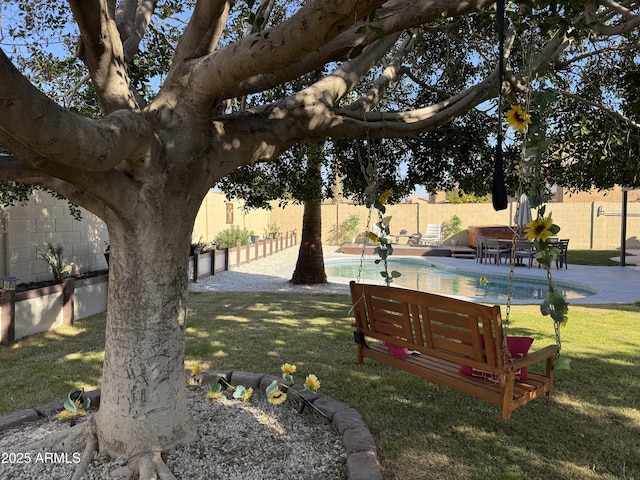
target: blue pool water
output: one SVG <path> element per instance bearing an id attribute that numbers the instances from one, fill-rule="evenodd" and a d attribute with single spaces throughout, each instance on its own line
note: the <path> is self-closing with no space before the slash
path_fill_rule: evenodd
<path id="1" fill-rule="evenodd" d="M 389 271 L 396 270 L 402 274 L 399 278 L 394 279 L 394 285 L 427 292 L 477 298 L 490 298 L 507 299 L 509 276 L 485 274 L 446 269 L 432 264 L 422 258 L 389 258 Z M 519 278 L 514 278 L 512 298 L 518 300 L 542 300 L 546 297 L 547 283 L 546 279 L 528 278 Z M 331 259 L 325 261 L 325 271 L 328 276 L 352 279 L 357 279 L 360 266 L 360 258 L 354 259 Z M 380 274 L 382 267 L 374 263 L 375 257 L 366 257 L 364 261 L 360 280 L 383 284 L 383 280 Z M 585 297 L 597 293 L 589 289 L 555 281 L 556 286 L 565 294 L 568 299 Z M 481 276 L 487 279 L 486 285 L 481 284 Z"/>

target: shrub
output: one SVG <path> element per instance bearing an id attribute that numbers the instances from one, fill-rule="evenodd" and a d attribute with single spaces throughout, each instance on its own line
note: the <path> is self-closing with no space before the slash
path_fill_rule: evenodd
<path id="1" fill-rule="evenodd" d="M 441 231 L 444 237 L 456 236 L 461 230 L 461 224 L 462 224 L 461 220 L 457 215 L 453 215 L 450 219 L 446 221 L 441 224 Z"/>
<path id="2" fill-rule="evenodd" d="M 218 233 L 214 240 L 217 248 L 232 248 L 236 246 L 238 240 L 240 239 L 241 245 L 246 245 L 250 236 L 250 232 L 245 228 L 241 228 L 234 225 Z"/>
<path id="3" fill-rule="evenodd" d="M 69 274 L 71 271 L 71 265 L 64 266 L 62 258 L 63 247 L 60 245 L 56 245 L 49 241 L 47 243 L 46 250 L 38 250 L 37 255 L 38 257 L 48 263 L 53 273 L 54 279 L 57 283 L 61 283 L 63 281 L 65 274 Z"/>
<path id="4" fill-rule="evenodd" d="M 333 225 L 330 231 L 328 240 L 330 244 L 340 245 L 340 244 L 351 241 L 357 237 L 358 231 L 359 217 L 356 215 L 351 215 L 339 225 Z"/>
<path id="5" fill-rule="evenodd" d="M 207 243 L 203 241 L 202 236 L 196 243 L 192 242 L 190 246 L 190 256 L 192 256 L 196 253 L 204 253 L 212 250 L 216 247 L 211 243 Z"/>

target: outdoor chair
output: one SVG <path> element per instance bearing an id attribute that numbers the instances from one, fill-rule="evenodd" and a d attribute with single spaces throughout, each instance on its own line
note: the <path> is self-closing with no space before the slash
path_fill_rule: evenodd
<path id="1" fill-rule="evenodd" d="M 434 243 L 438 246 L 440 246 L 442 241 L 441 234 L 441 224 L 427 224 L 426 232 L 419 241 L 420 245 L 426 245 L 430 243 Z"/>
<path id="2" fill-rule="evenodd" d="M 557 269 L 562 268 L 563 264 L 566 270 L 568 267 L 567 254 L 569 239 L 560 239 L 556 245 L 560 250 L 556 259 L 556 265 Z"/>
<path id="3" fill-rule="evenodd" d="M 528 268 L 532 267 L 535 251 L 532 242 L 522 239 L 520 240 L 516 240 L 515 249 L 515 257 L 516 263 L 523 264 L 526 259 Z"/>
<path id="4" fill-rule="evenodd" d="M 484 258 L 484 251 L 486 247 L 485 243 L 486 237 L 484 236 L 477 236 L 475 237 L 476 247 L 476 262 L 482 263 Z"/>
<path id="5" fill-rule="evenodd" d="M 486 237 L 485 242 L 486 247 L 484 250 L 484 262 L 485 264 L 493 258 L 496 265 L 501 263 L 503 256 L 505 260 L 510 253 L 510 248 L 505 247 L 501 246 L 499 240 L 496 238 L 490 237 Z"/>
<path id="6" fill-rule="evenodd" d="M 408 244 L 412 246 L 418 246 L 420 245 L 420 241 L 422 238 L 422 234 L 418 233 L 413 234 L 409 236 Z"/>

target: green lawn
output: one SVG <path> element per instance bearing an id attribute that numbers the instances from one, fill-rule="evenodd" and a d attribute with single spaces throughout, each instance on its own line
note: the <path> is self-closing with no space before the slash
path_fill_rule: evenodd
<path id="1" fill-rule="evenodd" d="M 568 254 L 568 264 L 575 264 L 593 266 L 616 266 L 621 264 L 617 261 L 611 260 L 613 258 L 619 258 L 621 254 L 620 250 L 574 250 L 569 247 Z M 627 253 L 625 256 L 626 264 L 629 265 L 635 265 L 637 261 L 635 256 Z"/>
<path id="2" fill-rule="evenodd" d="M 451 479 L 640 479 L 640 338 L 638 334 L 640 305 L 571 307 L 569 324 L 562 329 L 564 354 L 572 360 L 572 370 L 556 372 L 556 394 L 550 399 L 539 399 L 515 411 L 510 422 L 501 421 L 501 408 L 371 361 L 356 365 L 348 296 L 253 293 L 192 293 L 190 297 L 186 355 L 188 370 L 199 362 L 204 368 L 241 370 L 277 374 L 283 362 L 295 363 L 301 373 L 315 372 L 322 382 L 321 393 L 353 406 L 361 413 L 376 441 L 383 477 L 388 480 Z M 0 348 L 1 371 L 0 410 L 2 414 L 63 398 L 71 388 L 82 387 L 89 389 L 99 386 L 103 351 L 105 315 L 101 314 L 78 322 L 75 326 L 23 339 L 14 346 Z M 554 341 L 552 321 L 539 315 L 539 306 L 512 306 L 510 334 L 532 335 L 538 348 Z"/>

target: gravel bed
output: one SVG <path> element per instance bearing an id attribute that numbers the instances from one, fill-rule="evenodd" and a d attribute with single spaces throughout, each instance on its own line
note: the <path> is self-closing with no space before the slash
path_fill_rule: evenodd
<path id="1" fill-rule="evenodd" d="M 188 390 L 187 396 L 191 412 L 198 421 L 198 441 L 168 454 L 167 465 L 178 479 L 191 480 L 260 480 L 285 477 L 303 480 L 344 480 L 346 453 L 340 436 L 333 425 L 312 409 L 307 409 L 301 414 L 292 411 L 288 404 L 272 405 L 267 402 L 263 392 L 257 391 L 248 403 L 223 397 L 212 401 L 205 397 L 206 387 Z M 2 458 L 0 478 L 15 480 L 49 479 L 60 480 L 71 478 L 82 452 L 54 456 L 53 452 L 38 451 L 28 452 L 21 451 L 21 447 L 62 429 L 69 428 L 68 424 L 51 419 L 37 422 L 0 434 L 0 454 Z M 89 469 L 83 478 L 94 480 L 112 478 L 110 474 L 122 464 L 122 459 L 111 459 L 99 453 L 95 453 Z"/>

